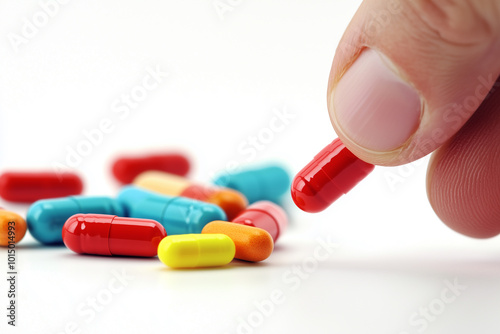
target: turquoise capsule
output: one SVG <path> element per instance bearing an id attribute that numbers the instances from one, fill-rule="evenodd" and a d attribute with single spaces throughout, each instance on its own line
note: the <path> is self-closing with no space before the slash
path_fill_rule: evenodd
<path id="1" fill-rule="evenodd" d="M 224 173 L 220 175 L 215 179 L 214 184 L 220 186 L 227 187 L 238 191 L 245 195 L 250 203 L 263 200 L 267 200 L 275 202 L 279 202 L 281 196 L 289 191 L 291 180 L 289 173 L 282 167 L 278 165 L 268 165 L 266 166 L 256 167 L 250 168 L 233 173 Z"/>
<path id="2" fill-rule="evenodd" d="M 62 233 L 62 229 L 67 219 L 75 214 L 81 213 L 86 214 L 90 213 L 101 214 L 106 214 L 120 216 L 124 216 L 124 211 L 119 202 L 112 198 L 106 197 L 96 197 L 72 196 L 70 197 L 40 200 L 34 203 L 30 207 L 27 214 L 27 223 L 29 232 L 35 239 L 44 244 L 63 244 Z"/>
<path id="3" fill-rule="evenodd" d="M 158 221 L 163 225 L 168 235 L 200 233 L 205 225 L 216 220 L 228 220 L 223 210 L 216 205 L 183 197 L 173 197 L 160 194 L 132 186 L 128 186 L 123 188 L 118 196 L 118 200 L 126 210 L 125 214 L 129 217 L 151 219 Z"/>

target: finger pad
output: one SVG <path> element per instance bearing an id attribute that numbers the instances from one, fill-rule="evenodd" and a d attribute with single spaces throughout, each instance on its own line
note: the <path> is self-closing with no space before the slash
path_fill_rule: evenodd
<path id="1" fill-rule="evenodd" d="M 428 197 L 433 208 L 442 221 L 457 232 L 476 238 L 488 238 L 500 234 L 500 89 L 498 89 L 487 98 L 473 116 L 454 138 L 435 153 L 430 163 L 428 175 Z"/>

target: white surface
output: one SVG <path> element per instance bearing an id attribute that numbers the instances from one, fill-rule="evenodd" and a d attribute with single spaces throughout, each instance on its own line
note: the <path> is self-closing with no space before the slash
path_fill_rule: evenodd
<path id="1" fill-rule="evenodd" d="M 211 1 L 70 1 L 16 53 L 6 36 L 21 32 L 24 17 L 29 18 L 41 10 L 37 1 L 0 1 L 0 169 L 52 168 L 54 162 L 65 163 L 68 147 L 75 149 L 85 138 L 83 132 L 96 128 L 104 118 L 109 118 L 114 127 L 77 167 L 86 180 L 86 195 L 116 194 L 119 186 L 110 177 L 109 164 L 115 154 L 173 147 L 188 150 L 196 164 L 191 177 L 206 182 L 229 163 L 243 164 L 271 160 L 283 161 L 295 172 L 334 137 L 326 110 L 325 92 L 330 66 L 337 43 L 360 1 L 257 2 L 235 0 L 222 21 Z M 435 217 L 425 196 L 425 160 L 402 168 L 378 168 L 368 179 L 326 211 L 312 216 L 298 211 L 288 200 L 287 209 L 292 217 L 289 231 L 278 243 L 272 257 L 258 266 L 237 262 L 226 268 L 186 271 L 170 271 L 157 260 L 79 256 L 62 247 L 43 248 L 28 235 L 18 247 L 18 326 L 14 329 L 6 325 L 7 280 L 0 279 L 1 333 L 61 333 L 74 321 L 81 333 L 351 333 L 355 334 L 452 333 L 497 333 L 500 326 L 500 239 L 474 240 L 453 233 Z M 113 102 L 142 82 L 148 68 L 158 67 L 171 74 L 122 120 L 112 109 Z M 252 156 L 248 137 L 259 135 L 275 115 L 273 109 L 285 109 L 295 116 Z M 449 281 L 467 287 L 448 305 L 439 301 Z M 337 249 L 326 257 L 313 258 L 320 239 L 335 241 Z M 445 306 L 426 328 L 421 308 Z M 281 292 L 283 297 L 264 315 L 255 304 L 271 299 Z M 93 316 L 87 303 L 96 297 L 106 304 Z M 132 277 L 121 290 L 114 273 L 124 271 Z M 23 215 L 28 207 L 0 202 Z M 305 277 L 292 272 L 296 266 L 311 271 Z M 392 188 L 386 178 L 397 174 L 399 182 Z M 7 254 L 2 250 L 0 262 L 6 273 Z M 109 293 L 109 284 L 121 291 Z"/>

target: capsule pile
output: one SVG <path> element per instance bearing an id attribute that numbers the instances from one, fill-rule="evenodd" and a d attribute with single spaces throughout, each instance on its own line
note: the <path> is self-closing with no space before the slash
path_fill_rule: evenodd
<path id="1" fill-rule="evenodd" d="M 0 175 L 0 198 L 10 202 L 30 203 L 26 219 L 12 212 L 0 208 L 0 245 L 9 247 L 21 241 L 27 230 L 39 242 L 46 245 L 63 244 L 75 253 L 114 256 L 157 257 L 166 265 L 172 268 L 199 268 L 225 265 L 236 259 L 252 262 L 264 261 L 272 254 L 275 243 L 286 229 L 288 219 L 283 209 L 277 204 L 290 187 L 290 178 L 285 169 L 277 165 L 253 167 L 234 173 L 223 173 L 216 177 L 213 185 L 202 185 L 186 178 L 190 168 L 189 158 L 179 153 L 163 153 L 137 157 L 127 156 L 116 159 L 111 166 L 112 174 L 118 182 L 125 185 L 115 197 L 91 196 L 81 196 L 83 185 L 81 178 L 73 173 L 39 172 L 6 172 Z"/>

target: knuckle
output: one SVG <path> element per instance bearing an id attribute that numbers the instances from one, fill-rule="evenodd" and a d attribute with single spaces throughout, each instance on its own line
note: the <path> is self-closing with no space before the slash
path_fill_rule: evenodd
<path id="1" fill-rule="evenodd" d="M 424 22 L 444 40 L 453 44 L 463 45 L 480 44 L 498 37 L 498 31 L 500 27 L 500 5 L 498 1 L 494 0 L 420 0 L 412 2 Z"/>

